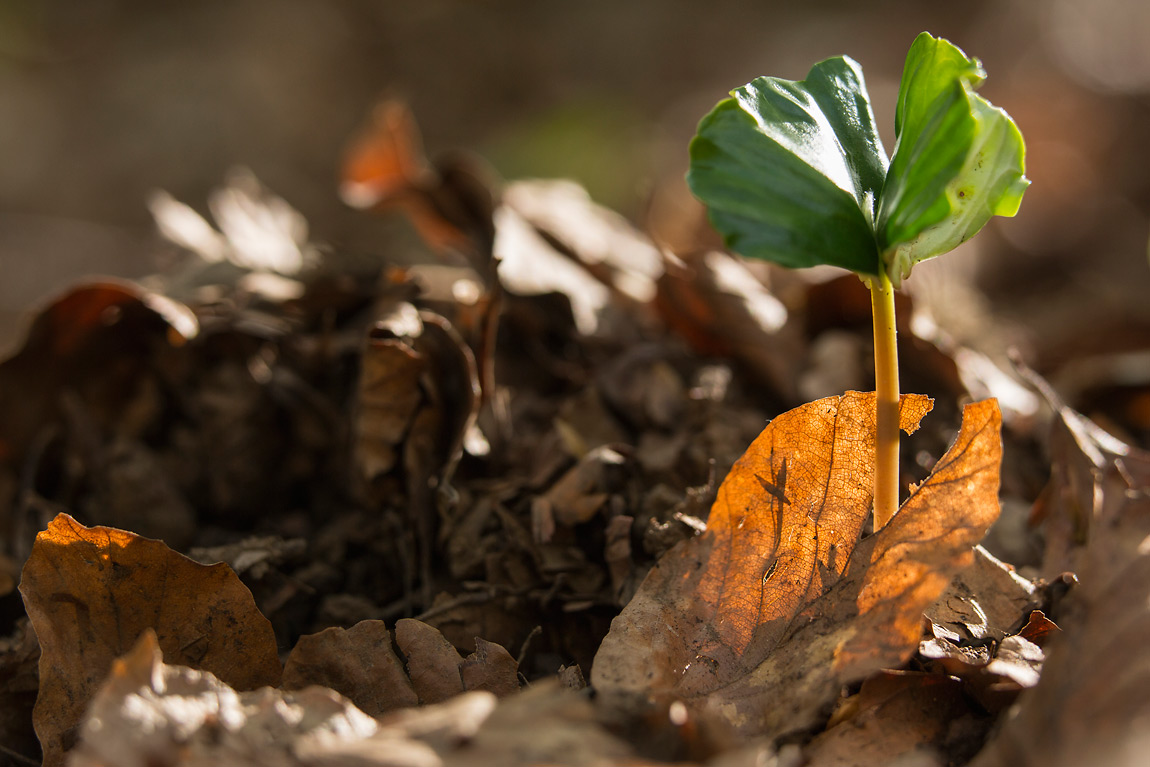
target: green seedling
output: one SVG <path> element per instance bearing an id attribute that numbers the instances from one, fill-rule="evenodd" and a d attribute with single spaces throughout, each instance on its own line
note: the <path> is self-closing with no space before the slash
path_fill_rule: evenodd
<path id="1" fill-rule="evenodd" d="M 986 76 L 981 64 L 947 41 L 924 32 L 914 40 L 905 62 L 895 113 L 896 146 L 889 161 L 881 143 L 860 65 L 843 55 L 817 63 L 802 82 L 763 76 L 734 91 L 702 119 L 690 146 L 689 186 L 706 205 L 712 223 L 733 252 L 795 268 L 827 264 L 855 271 L 871 290 L 874 328 L 876 400 L 875 530 L 886 524 L 898 508 L 899 398 L 894 291 L 920 261 L 945 253 L 976 234 L 993 215 L 1014 216 L 1029 183 L 1024 174 L 1025 149 L 1021 134 L 1009 115 L 975 93 Z"/>

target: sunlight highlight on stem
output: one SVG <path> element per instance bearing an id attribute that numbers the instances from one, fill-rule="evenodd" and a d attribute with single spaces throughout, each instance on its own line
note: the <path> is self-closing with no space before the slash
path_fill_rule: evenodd
<path id="1" fill-rule="evenodd" d="M 898 507 L 899 484 L 899 391 L 894 292 L 890 279 L 883 269 L 878 277 L 869 279 L 871 293 L 874 337 L 876 396 L 876 449 L 874 495 L 874 530 L 879 530 L 892 518 Z"/>

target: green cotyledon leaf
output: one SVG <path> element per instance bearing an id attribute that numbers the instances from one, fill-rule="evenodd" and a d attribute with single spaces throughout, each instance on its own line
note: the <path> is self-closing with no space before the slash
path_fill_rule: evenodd
<path id="1" fill-rule="evenodd" d="M 895 285 L 908 274 L 915 263 L 953 249 L 978 232 L 993 215 L 1014 216 L 1029 182 L 1025 175 L 1025 148 L 1021 134 L 1010 116 L 974 92 L 986 77 L 982 65 L 949 42 L 924 32 L 912 43 L 903 72 L 896 112 L 896 144 L 880 199 L 876 230 L 885 265 Z"/>
<path id="2" fill-rule="evenodd" d="M 713 226 L 722 234 L 728 247 L 744 256 L 772 261 L 794 268 L 831 263 L 860 273 L 877 274 L 880 266 L 873 221 L 887 163 L 859 65 L 847 57 L 836 57 L 816 64 L 803 82 L 763 76 L 736 90 L 704 117 L 691 144 L 688 182 L 694 194 L 706 203 Z"/>
<path id="3" fill-rule="evenodd" d="M 897 286 L 917 262 L 952 249 L 979 231 L 992 215 L 1014 216 L 1029 183 L 1024 174 L 1025 148 L 1018 128 L 1007 114 L 974 93 L 985 77 L 980 63 L 946 41 L 924 32 L 913 42 L 905 65 L 896 112 L 896 148 L 888 167 L 859 64 L 844 56 L 817 63 L 803 82 L 763 76 L 734 91 L 702 120 L 690 147 L 689 187 L 707 207 L 710 220 L 731 251 L 795 268 L 829 263 L 869 276 L 885 270 Z"/>

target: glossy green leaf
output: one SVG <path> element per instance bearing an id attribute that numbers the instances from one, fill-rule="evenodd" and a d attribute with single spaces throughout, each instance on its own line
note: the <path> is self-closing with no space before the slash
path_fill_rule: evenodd
<path id="1" fill-rule="evenodd" d="M 950 43 L 924 32 L 915 39 L 907 58 L 900 88 L 896 116 L 897 142 L 881 196 L 877 232 L 883 259 L 894 282 L 908 275 L 915 263 L 951 250 L 978 232 L 993 215 L 1014 216 L 1029 181 L 1024 177 L 1024 146 L 1021 134 L 1009 115 L 973 92 L 986 77 L 980 63 Z"/>
<path id="2" fill-rule="evenodd" d="M 873 225 L 877 197 L 885 175 L 886 161 L 858 63 L 838 56 L 815 65 L 804 82 L 762 77 L 735 91 L 702 120 L 690 148 L 691 164 L 687 180 L 694 194 L 706 202 L 711 220 L 729 248 L 746 256 L 768 260 L 792 267 L 832 264 L 863 273 L 877 273 L 880 265 Z"/>
<path id="3" fill-rule="evenodd" d="M 831 264 L 869 275 L 885 270 L 897 284 L 918 261 L 946 252 L 975 234 L 992 215 L 1014 216 L 1029 181 L 1024 176 L 1024 144 L 1010 116 L 974 93 L 986 76 L 979 63 L 945 40 L 923 33 L 915 40 L 907 57 L 896 112 L 896 148 L 888 169 L 860 67 L 849 58 L 838 57 L 816 64 L 803 82 L 762 77 L 735 91 L 702 120 L 690 148 L 689 186 L 707 206 L 710 218 L 729 248 L 745 256 L 796 267 Z"/>

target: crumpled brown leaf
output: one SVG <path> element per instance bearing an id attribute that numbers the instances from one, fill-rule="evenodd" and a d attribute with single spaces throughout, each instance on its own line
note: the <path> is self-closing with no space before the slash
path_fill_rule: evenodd
<path id="1" fill-rule="evenodd" d="M 929 623 L 927 637 L 920 643 L 919 658 L 925 667 L 962 680 L 967 694 L 989 712 L 997 714 L 1013 703 L 1021 690 L 1035 686 L 1044 658 L 1040 643 L 1058 627 L 1033 608 L 1039 604 L 1036 584 L 1022 577 L 1013 568 L 990 555 L 981 545 L 974 548 L 974 563 L 957 575 L 941 598 L 924 613 Z"/>
<path id="2" fill-rule="evenodd" d="M 1092 764 L 1126 767 L 1145 764 L 1150 745 L 1150 647 L 1145 640 L 1150 633 L 1150 455 L 1120 442 L 1071 409 L 1059 406 L 1052 447 L 1057 459 L 1046 495 L 1048 542 L 1046 564 L 1053 569 L 1072 564 L 1080 581 L 1062 603 L 1057 619 L 1062 630 L 1045 647 L 1047 657 L 1038 684 L 1020 696 L 1016 713 L 971 764 L 977 767 L 1012 767 L 1021 763 L 1063 766 Z M 1034 626 L 1032 638 L 1038 642 L 1046 631 Z"/>
<path id="3" fill-rule="evenodd" d="M 992 400 L 967 406 L 958 439 L 884 529 L 855 546 L 871 507 L 874 394 L 852 392 L 807 404 L 774 419 L 727 476 L 712 509 L 707 534 L 676 547 L 663 558 L 613 625 L 595 660 L 591 682 L 605 695 L 680 698 L 689 709 L 720 719 L 744 735 L 777 736 L 814 725 L 843 685 L 905 661 L 919 644 L 923 611 L 942 593 L 953 574 L 971 562 L 971 548 L 997 516 L 998 469 L 1001 456 L 998 407 Z M 926 397 L 904 396 L 900 424 L 911 430 L 929 408 Z"/>
<path id="4" fill-rule="evenodd" d="M 41 645 L 40 688 L 34 712 L 34 725 L 43 749 L 45 765 L 62 765 L 65 752 L 72 746 L 81 714 L 116 657 L 127 651 L 145 629 L 153 629 L 168 656 L 184 665 L 211 671 L 239 690 L 278 684 L 281 673 L 275 637 L 267 619 L 259 612 L 249 591 L 227 565 L 203 566 L 171 550 L 164 543 L 112 528 L 83 526 L 66 514 L 60 514 L 39 534 L 22 574 L 20 589 L 29 618 Z"/>

